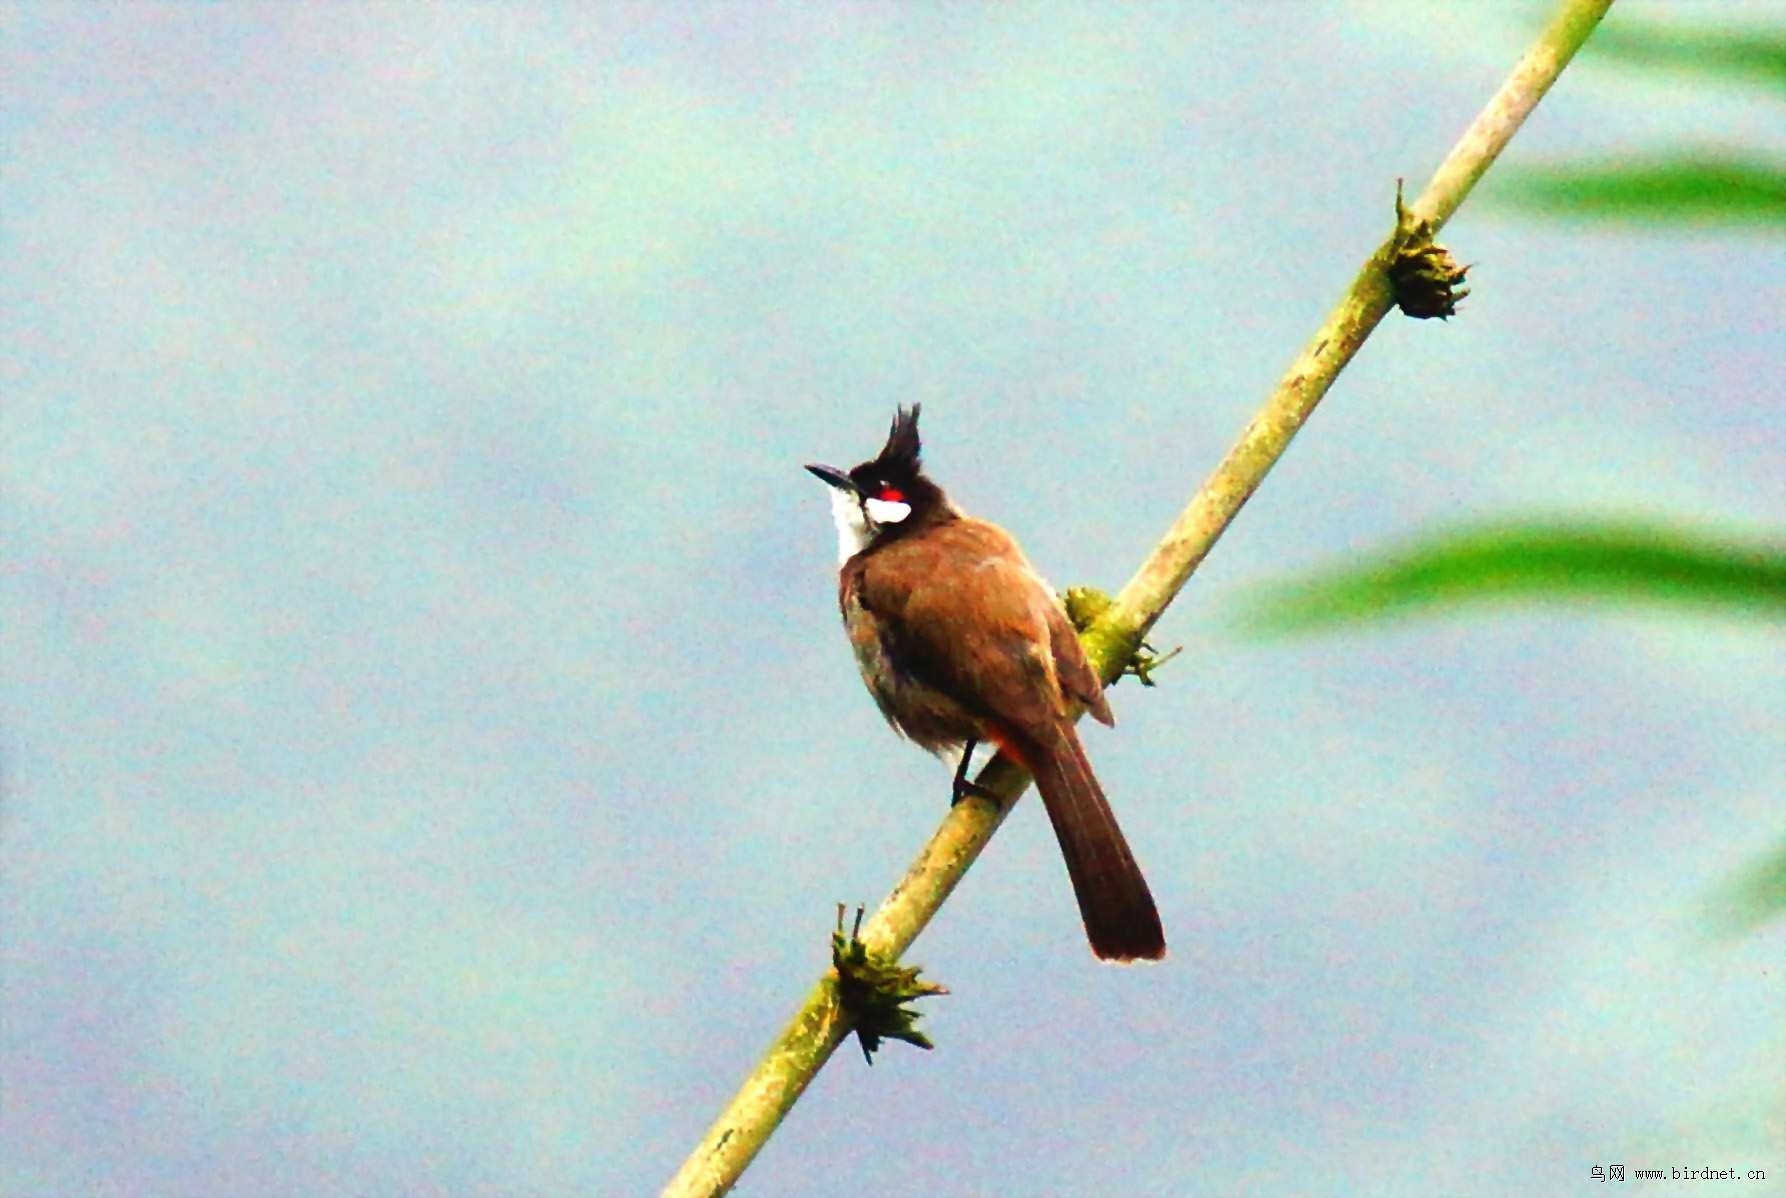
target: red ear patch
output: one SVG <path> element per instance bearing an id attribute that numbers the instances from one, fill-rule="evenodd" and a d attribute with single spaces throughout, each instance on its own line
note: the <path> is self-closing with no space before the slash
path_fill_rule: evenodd
<path id="1" fill-rule="evenodd" d="M 906 501 L 905 494 L 893 486 L 883 486 L 876 497 L 880 501 L 892 503 L 901 503 Z"/>

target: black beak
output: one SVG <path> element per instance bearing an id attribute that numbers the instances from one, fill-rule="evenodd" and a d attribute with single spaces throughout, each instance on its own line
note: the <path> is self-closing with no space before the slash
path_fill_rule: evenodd
<path id="1" fill-rule="evenodd" d="M 846 472 L 825 465 L 807 464 L 805 469 L 832 487 L 853 492 L 857 489 L 855 485 Z"/>

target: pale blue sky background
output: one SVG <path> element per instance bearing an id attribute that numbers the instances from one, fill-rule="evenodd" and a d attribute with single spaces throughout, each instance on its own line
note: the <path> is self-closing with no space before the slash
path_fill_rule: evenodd
<path id="1" fill-rule="evenodd" d="M 1380 4 L 1139 6 L 16 6 L 0 10 L 0 1129 L 0 1190 L 11 1198 L 634 1194 L 663 1183 L 823 966 L 834 901 L 879 901 L 944 810 L 947 771 L 887 733 L 858 682 L 834 612 L 834 544 L 822 489 L 799 465 L 872 453 L 895 403 L 923 400 L 932 470 L 964 505 L 1010 526 L 1054 581 L 1120 585 L 1254 408 L 1388 224 L 1395 177 L 1424 180 L 1527 42 L 1532 6 Z M 1087 743 L 1158 894 L 1174 952 L 1163 968 L 1101 968 L 1089 957 L 1046 821 L 1027 801 L 911 956 L 955 992 L 927 1007 L 938 1051 L 834 1060 L 747 1178 L 748 1193 L 1501 1195 L 1574 1192 L 1594 1164 L 1786 1169 L 1786 927 L 1707 949 L 1697 913 L 1716 885 L 1786 833 L 1785 687 L 1778 629 L 1734 619 L 1531 607 L 1263 646 L 1233 632 L 1248 588 L 1465 519 L 1520 513 L 1640 514 L 1776 537 L 1786 508 L 1780 242 L 1749 232 L 1629 233 L 1542 224 L 1471 203 L 1445 238 L 1478 271 L 1461 320 L 1387 323 L 1157 632 L 1188 650 L 1155 691 L 1116 690 L 1117 729 Z M 1581 64 L 1513 146 L 1509 166 L 1700 145 L 1786 154 L 1780 108 L 1744 92 Z M 1786 21 L 1786 5 L 1626 6 L 1620 12 Z"/>

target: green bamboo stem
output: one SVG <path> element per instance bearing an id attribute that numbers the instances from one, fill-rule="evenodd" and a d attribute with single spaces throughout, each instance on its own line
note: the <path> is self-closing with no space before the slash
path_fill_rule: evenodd
<path id="1" fill-rule="evenodd" d="M 1284 452 L 1331 385 L 1393 303 L 1385 272 L 1396 247 L 1392 234 L 1365 263 L 1341 300 L 1289 369 L 1275 391 L 1101 619 L 1084 636 L 1094 666 L 1108 682 L 1119 673 L 1140 642 Z M 664 1198 L 710 1198 L 729 1190 L 849 1031 L 838 1004 L 834 978 L 823 977 L 664 1190 Z M 1437 229 L 1452 215 L 1603 17 L 1613 0 L 1564 0 L 1551 22 L 1450 153 L 1409 211 Z M 986 802 L 957 803 L 894 890 L 863 928 L 860 936 L 873 952 L 896 958 L 914 941 L 979 855 L 1029 778 L 997 757 L 978 777 L 978 783 L 1005 800 L 996 813 Z"/>

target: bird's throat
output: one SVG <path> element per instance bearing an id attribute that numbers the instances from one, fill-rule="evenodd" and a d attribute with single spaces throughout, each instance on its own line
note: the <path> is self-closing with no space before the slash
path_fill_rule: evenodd
<path id="1" fill-rule="evenodd" d="M 859 500 L 854 494 L 834 487 L 830 493 L 833 518 L 837 528 L 839 540 L 839 563 L 846 562 L 869 545 L 873 534 Z"/>

